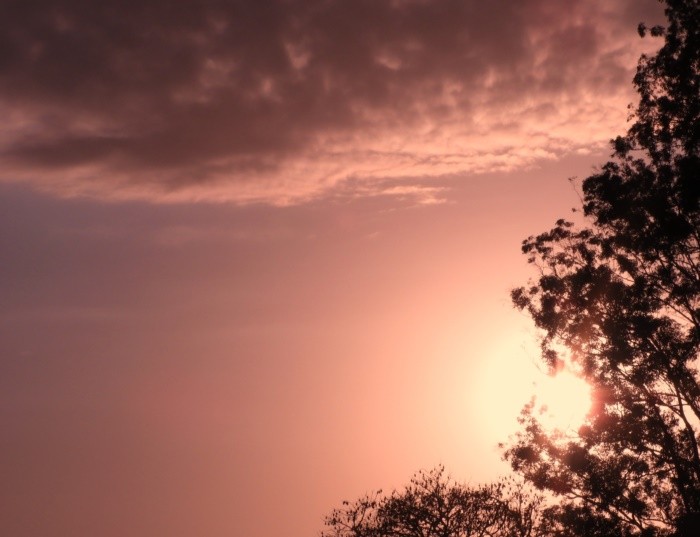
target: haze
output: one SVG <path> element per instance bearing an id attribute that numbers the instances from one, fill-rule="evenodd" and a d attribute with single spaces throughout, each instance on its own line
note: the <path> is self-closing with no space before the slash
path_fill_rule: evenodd
<path id="1" fill-rule="evenodd" d="M 512 432 L 519 409 L 537 387 L 535 332 L 509 302 L 509 291 L 532 274 L 519 250 L 521 239 L 544 230 L 580 203 L 568 177 L 584 177 L 609 155 L 608 140 L 624 131 L 636 58 L 656 44 L 637 35 L 637 24 L 662 19 L 656 1 L 352 1 L 49 2 L 24 0 L 0 5 L 0 258 L 0 527 L 12 537 L 92 536 L 307 536 L 320 530 L 323 515 L 343 499 L 403 483 L 417 470 L 443 463 L 457 479 L 478 483 L 507 471 L 496 445 Z"/>

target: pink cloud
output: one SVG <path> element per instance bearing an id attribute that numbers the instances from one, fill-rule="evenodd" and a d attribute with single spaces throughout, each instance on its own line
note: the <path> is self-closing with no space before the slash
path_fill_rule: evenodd
<path id="1" fill-rule="evenodd" d="M 327 195 L 351 181 L 360 191 L 373 192 L 382 181 L 527 168 L 541 161 L 598 147 L 624 128 L 626 104 L 633 99 L 630 81 L 638 54 L 656 43 L 638 38 L 635 29 L 639 21 L 657 22 L 660 9 L 655 1 L 632 2 L 528 0 L 523 2 L 393 1 L 279 1 L 273 2 L 152 2 L 148 3 L 12 2 L 0 9 L 4 54 L 0 61 L 0 107 L 6 120 L 0 130 L 0 180 L 25 182 L 62 196 L 86 195 L 112 199 L 145 199 L 157 201 L 218 200 L 291 204 Z"/>

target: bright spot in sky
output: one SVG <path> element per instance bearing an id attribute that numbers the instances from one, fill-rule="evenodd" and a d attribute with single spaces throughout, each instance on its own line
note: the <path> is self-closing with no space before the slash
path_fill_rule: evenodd
<path id="1" fill-rule="evenodd" d="M 484 349 L 483 358 L 473 372 L 471 388 L 466 404 L 469 416 L 480 432 L 479 442 L 484 445 L 494 447 L 509 441 L 523 427 L 518 422 L 521 412 L 534 400 L 532 412 L 546 431 L 576 432 L 584 422 L 592 404 L 592 389 L 588 383 L 574 374 L 570 365 L 566 365 L 554 376 L 548 374 L 539 354 L 539 343 L 524 330 L 514 330 L 510 337 L 493 337 L 490 347 Z M 563 348 L 560 354 L 565 355 Z"/>
<path id="2" fill-rule="evenodd" d="M 537 382 L 535 389 L 535 410 L 542 425 L 549 429 L 558 429 L 562 431 L 577 430 L 584 421 L 591 406 L 591 387 L 586 381 L 566 370 L 564 370 L 555 375 L 546 377 Z"/>

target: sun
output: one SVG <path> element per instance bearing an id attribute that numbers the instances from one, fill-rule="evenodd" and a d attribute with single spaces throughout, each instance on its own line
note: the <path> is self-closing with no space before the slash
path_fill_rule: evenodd
<path id="1" fill-rule="evenodd" d="M 545 431 L 578 432 L 592 406 L 592 388 L 587 382 L 576 375 L 575 366 L 567 360 L 556 375 L 548 374 L 538 355 L 539 347 L 536 340 L 523 337 L 502 338 L 493 341 L 492 346 L 470 376 L 470 389 L 465 392 L 465 405 L 468 410 L 468 418 L 475 424 L 485 444 L 498 445 L 522 429 L 519 419 L 524 408 L 529 406 L 534 397 L 533 416 L 537 418 Z"/>
<path id="2" fill-rule="evenodd" d="M 535 412 L 541 424 L 548 429 L 557 430 L 564 432 L 578 429 L 583 423 L 591 407 L 592 401 L 591 386 L 584 380 L 568 370 L 564 369 L 555 375 L 544 377 L 535 383 Z"/>

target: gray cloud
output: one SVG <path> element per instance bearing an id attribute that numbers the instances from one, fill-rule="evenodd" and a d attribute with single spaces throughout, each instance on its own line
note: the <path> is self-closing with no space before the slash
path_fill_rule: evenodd
<path id="1" fill-rule="evenodd" d="M 113 198 L 188 199 L 224 199 L 289 203 L 317 196 L 350 179 L 369 181 L 521 167 L 571 151 L 583 151 L 611 137 L 624 119 L 632 69 L 642 45 L 634 30 L 640 20 L 659 21 L 660 8 L 655 0 L 610 2 L 583 0 L 464 1 L 452 0 L 327 0 L 98 2 L 9 1 L 0 5 L 0 109 L 6 119 L 0 130 L 0 171 L 3 181 L 22 180 L 62 195 L 87 194 Z"/>

